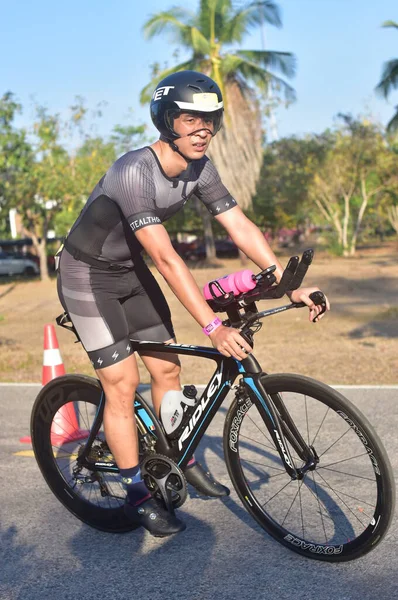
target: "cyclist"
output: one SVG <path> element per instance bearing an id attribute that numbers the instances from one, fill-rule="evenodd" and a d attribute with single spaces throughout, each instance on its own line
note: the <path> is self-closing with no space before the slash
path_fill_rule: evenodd
<path id="1" fill-rule="evenodd" d="M 184 530 L 185 524 L 174 515 L 169 514 L 149 492 L 141 477 L 133 403 L 134 394 L 139 382 L 137 363 L 129 342 L 129 338 L 169 343 L 175 340 L 170 312 L 163 293 L 140 254 L 144 249 L 179 300 L 203 329 L 213 345 L 224 355 L 241 360 L 252 350 L 236 329 L 224 327 L 205 301 L 189 269 L 174 249 L 162 223 L 178 211 L 194 193 L 222 225 L 239 248 L 261 269 L 277 264 L 276 277 L 280 279 L 283 269 L 260 231 L 243 213 L 221 181 L 216 169 L 205 154 L 211 140 L 221 128 L 223 116 L 223 101 L 219 87 L 210 77 L 194 71 L 180 71 L 167 77 L 158 84 L 150 104 L 151 118 L 161 137 L 153 144 L 125 154 L 114 163 L 95 187 L 67 237 L 59 262 L 58 293 L 64 308 L 68 312 L 101 382 L 105 393 L 104 427 L 107 442 L 118 465 L 127 491 L 125 512 L 130 520 L 158 536 L 164 536 Z M 146 351 L 141 357 L 151 377 L 153 403 L 158 415 L 163 396 L 168 390 L 180 390 L 180 365 L 177 355 L 160 356 Z M 215 497 L 228 495 L 230 490 L 216 481 L 193 458 L 184 472 L 188 482 L 202 493 Z M 312 320 L 320 312 L 308 295 L 319 288 L 302 288 L 289 294 L 293 301 L 307 303 Z"/>

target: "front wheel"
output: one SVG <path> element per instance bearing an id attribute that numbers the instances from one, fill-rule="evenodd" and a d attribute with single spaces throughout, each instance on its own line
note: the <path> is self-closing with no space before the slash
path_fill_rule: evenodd
<path id="1" fill-rule="evenodd" d="M 372 550 L 385 536 L 393 516 L 395 500 L 395 487 L 392 469 L 387 455 L 380 440 L 368 421 L 354 405 L 335 390 L 321 383 L 299 375 L 263 375 L 261 382 L 277 407 L 283 403 L 299 432 L 309 446 L 313 447 L 320 461 L 313 470 L 307 471 L 302 480 L 292 480 L 285 470 L 278 451 L 250 393 L 237 395 L 228 412 L 224 430 L 224 453 L 231 480 L 245 508 L 268 533 L 288 548 L 309 558 L 334 562 L 352 560 Z M 286 440 L 296 468 L 302 468 L 304 463 Z"/>

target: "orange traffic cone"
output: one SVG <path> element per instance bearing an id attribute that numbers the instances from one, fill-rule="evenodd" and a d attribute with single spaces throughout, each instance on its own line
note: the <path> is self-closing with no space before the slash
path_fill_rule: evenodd
<path id="1" fill-rule="evenodd" d="M 86 438 L 90 432 L 80 430 L 73 401 L 62 406 L 55 415 L 51 427 L 51 444 L 58 446 L 70 442 Z M 43 386 L 53 379 L 66 373 L 61 356 L 58 342 L 53 324 L 46 324 L 44 331 L 44 348 L 42 374 L 42 382 Z M 30 435 L 19 440 L 24 443 L 31 443 Z"/>

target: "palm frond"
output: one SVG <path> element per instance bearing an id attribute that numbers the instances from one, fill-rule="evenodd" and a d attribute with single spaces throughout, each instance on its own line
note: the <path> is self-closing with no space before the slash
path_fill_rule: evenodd
<path id="1" fill-rule="evenodd" d="M 222 31 L 220 33 L 220 40 L 225 43 L 241 42 L 244 36 L 252 29 L 266 23 L 277 27 L 281 27 L 282 23 L 278 6 L 272 0 L 252 1 L 236 12 L 228 21 L 224 23 Z"/>
<path id="2" fill-rule="evenodd" d="M 194 17 L 189 11 L 179 7 L 175 7 L 168 11 L 157 13 L 153 15 L 144 23 L 143 28 L 144 35 L 147 39 L 151 39 L 157 35 L 163 33 L 168 33 L 172 34 L 174 39 L 185 46 L 189 45 L 190 39 L 191 41 L 190 31 Z"/>
<path id="3" fill-rule="evenodd" d="M 381 81 L 379 83 L 376 88 L 376 93 L 383 96 L 387 98 L 390 92 L 394 89 L 398 89 L 398 59 L 392 59 L 384 64 L 383 69 Z"/>
<path id="4" fill-rule="evenodd" d="M 216 38 L 220 39 L 220 34 L 223 30 L 226 22 L 228 22 L 230 13 L 232 15 L 231 0 L 201 0 L 197 15 L 197 26 L 206 38 L 210 39 L 212 32 L 211 33 L 212 26 L 211 24 L 214 18 L 214 30 Z"/>
<path id="5" fill-rule="evenodd" d="M 194 51 L 195 55 L 204 55 L 204 56 L 209 54 L 211 49 L 210 44 L 208 40 L 196 27 L 191 27 L 191 46 Z"/>
<path id="6" fill-rule="evenodd" d="M 296 70 L 296 60 L 293 54 L 288 52 L 270 51 L 242 50 L 236 51 L 236 55 L 243 57 L 251 62 L 268 69 L 270 68 L 278 71 L 288 78 L 294 77 Z"/>
<path id="7" fill-rule="evenodd" d="M 140 103 L 143 105 L 147 103 L 151 100 L 153 92 L 156 88 L 157 84 L 163 79 L 169 75 L 176 72 L 184 70 L 200 70 L 202 67 L 197 59 L 192 58 L 185 62 L 170 68 L 164 70 L 158 73 L 157 76 L 152 79 L 149 84 L 142 89 L 140 93 Z"/>
<path id="8" fill-rule="evenodd" d="M 238 54 L 230 54 L 223 57 L 222 66 L 222 73 L 226 79 L 238 79 L 240 76 L 245 83 L 251 82 L 261 89 L 266 90 L 270 84 L 277 90 L 281 91 L 289 102 L 295 101 L 296 97 L 294 89 L 290 86 L 282 79 L 261 67 L 256 63 L 249 60 Z"/>
<path id="9" fill-rule="evenodd" d="M 398 23 L 391 20 L 388 20 L 382 23 L 382 27 L 389 28 L 389 27 L 398 28 Z"/>

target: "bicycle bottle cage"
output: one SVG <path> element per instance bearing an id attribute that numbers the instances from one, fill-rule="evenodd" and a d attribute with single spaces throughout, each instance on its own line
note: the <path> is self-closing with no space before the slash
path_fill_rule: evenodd
<path id="1" fill-rule="evenodd" d="M 75 343 L 81 342 L 81 340 L 72 322 L 68 313 L 64 312 L 55 319 L 57 324 L 58 325 L 74 333 L 77 339 Z"/>
<path id="2" fill-rule="evenodd" d="M 221 285 L 219 280 L 214 280 L 209 282 L 209 289 L 212 299 L 207 299 L 207 302 L 214 312 L 227 312 L 229 308 L 246 306 L 246 305 L 262 298 L 262 293 L 271 288 L 276 280 L 274 273 L 276 266 L 272 265 L 255 276 L 257 282 L 256 287 L 249 291 L 236 295 L 232 292 L 226 292 Z M 220 295 L 216 295 L 216 289 Z"/>

